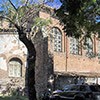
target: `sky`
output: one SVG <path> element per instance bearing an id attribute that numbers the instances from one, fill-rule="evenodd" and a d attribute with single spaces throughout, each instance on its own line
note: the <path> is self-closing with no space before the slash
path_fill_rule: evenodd
<path id="1" fill-rule="evenodd" d="M 50 3 L 48 3 L 48 5 L 53 7 L 54 8 L 59 8 L 61 6 L 61 2 L 58 0 L 54 0 L 54 2 Z"/>
<path id="2" fill-rule="evenodd" d="M 60 0 L 50 0 L 52 1 L 54 1 L 47 4 L 50 6 L 55 7 L 57 8 L 61 6 L 61 4 Z M 43 2 L 44 0 L 29 0 L 30 1 L 39 2 Z M 16 1 L 20 2 L 22 0 L 10 0 L 14 3 L 16 3 Z M 0 0 L 0 3 L 5 1 L 9 1 L 7 0 Z M 46 1 L 45 2 L 49 1 L 49 0 L 45 0 Z"/>
<path id="3" fill-rule="evenodd" d="M 58 8 L 62 5 L 61 4 L 60 0 L 50 0 L 52 1 L 54 2 L 51 2 L 48 3 L 46 4 L 54 8 Z M 34 0 L 34 1 L 39 2 L 43 2 L 44 0 Z M 45 2 L 49 1 L 49 0 L 45 0 L 45 1 Z"/>

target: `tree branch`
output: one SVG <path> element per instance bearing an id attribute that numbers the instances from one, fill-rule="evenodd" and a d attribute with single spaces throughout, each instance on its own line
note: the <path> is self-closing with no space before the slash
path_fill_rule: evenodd
<path id="1" fill-rule="evenodd" d="M 26 7 L 29 1 L 30 0 L 28 0 L 26 0 L 25 5 Z"/>
<path id="2" fill-rule="evenodd" d="M 10 3 L 17 13 L 17 9 L 11 1 L 12 0 L 9 0 Z"/>
<path id="3" fill-rule="evenodd" d="M 13 20 L 6 16 L 0 16 L 2 18 L 6 19 L 10 22 L 19 30 L 20 29 L 18 25 L 12 21 Z"/>
<path id="4" fill-rule="evenodd" d="M 28 10 L 23 17 L 22 21 L 23 19 L 22 24 L 23 26 L 25 22 L 26 23 L 30 16 L 32 16 L 37 13 L 43 8 L 41 7 L 45 7 L 43 6 L 49 2 L 51 1 L 46 1 L 48 2 L 43 2 L 42 4 L 38 5 L 38 9 L 35 8 L 37 7 L 33 7 Z M 45 1 L 46 0 L 44 0 L 44 1 Z M 33 11 L 34 11 L 34 12 L 33 13 Z M 23 24 L 23 22 L 24 22 L 24 23 Z"/>

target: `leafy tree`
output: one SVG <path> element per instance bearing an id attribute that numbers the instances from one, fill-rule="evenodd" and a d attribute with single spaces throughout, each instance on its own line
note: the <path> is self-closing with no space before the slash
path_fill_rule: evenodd
<path id="1" fill-rule="evenodd" d="M 46 3 L 51 1 L 53 0 L 37 0 L 39 1 L 33 0 L 15 0 L 17 1 L 13 0 L 1 0 L 0 3 L 0 8 L 3 12 L 1 16 L 0 14 L 0 17 L 5 19 L 9 21 L 17 30 L 17 32 L 19 36 L 20 41 L 22 41 L 25 45 L 28 51 L 27 61 L 28 69 L 27 67 L 28 73 L 28 79 L 27 77 L 28 85 L 28 92 L 29 100 L 36 100 L 36 92 L 34 84 L 35 86 L 35 67 L 36 55 L 36 51 L 34 45 L 34 43 L 32 41 L 32 36 L 36 36 L 34 35 L 38 32 L 40 32 L 41 27 L 48 24 L 51 21 L 49 20 L 44 20 L 40 18 L 39 19 L 38 13 Z"/>
<path id="2" fill-rule="evenodd" d="M 60 8 L 55 11 L 62 25 L 64 26 L 63 29 L 66 33 L 66 35 L 71 36 L 75 36 L 73 37 L 80 38 L 82 35 L 84 38 L 88 37 L 92 38 L 91 37 L 92 32 L 94 34 L 98 33 L 99 37 L 100 35 L 100 0 L 60 0 L 62 4 Z"/>

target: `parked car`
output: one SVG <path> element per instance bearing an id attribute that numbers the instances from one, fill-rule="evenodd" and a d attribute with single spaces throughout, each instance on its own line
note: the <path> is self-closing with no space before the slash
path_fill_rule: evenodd
<path id="1" fill-rule="evenodd" d="M 98 89 L 100 89 L 99 85 L 90 85 L 84 84 L 80 85 L 76 84 L 71 84 L 73 85 L 70 85 L 65 88 L 64 88 L 62 92 L 54 93 L 51 94 L 49 98 L 51 99 L 49 100 L 100 100 L 100 90 Z"/>

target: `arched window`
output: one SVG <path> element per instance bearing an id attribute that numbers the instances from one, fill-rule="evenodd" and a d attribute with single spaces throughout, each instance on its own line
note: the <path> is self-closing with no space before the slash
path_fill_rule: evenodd
<path id="1" fill-rule="evenodd" d="M 86 46 L 86 56 L 88 57 L 92 57 L 93 55 L 93 44 L 91 39 L 90 38 L 86 38 L 86 44 L 85 42 Z"/>
<path id="2" fill-rule="evenodd" d="M 54 51 L 60 52 L 59 51 L 61 52 L 62 50 L 62 33 L 61 32 L 58 28 L 54 27 L 53 29 L 52 27 L 52 32 L 54 36 Z"/>
<path id="3" fill-rule="evenodd" d="M 75 37 L 70 37 L 70 53 L 73 54 L 77 54 L 75 55 L 79 54 L 79 49 L 78 45 L 79 45 L 78 39 L 74 38 Z"/>
<path id="4" fill-rule="evenodd" d="M 22 63 L 20 59 L 16 58 L 12 58 L 9 62 L 8 65 L 8 69 L 9 77 L 21 77 L 22 75 Z"/>

